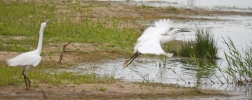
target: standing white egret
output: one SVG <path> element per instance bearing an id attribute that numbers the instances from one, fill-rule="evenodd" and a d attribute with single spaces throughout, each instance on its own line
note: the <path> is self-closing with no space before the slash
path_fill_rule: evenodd
<path id="1" fill-rule="evenodd" d="M 21 54 L 13 58 L 7 60 L 8 65 L 11 66 L 25 66 L 25 68 L 22 72 L 22 74 L 24 77 L 24 79 L 26 86 L 27 89 L 30 89 L 31 87 L 29 78 L 26 76 L 26 72 L 29 67 L 31 66 L 35 67 L 36 66 L 40 63 L 41 59 L 40 53 L 41 55 L 42 45 L 43 34 L 44 28 L 50 23 L 48 22 L 43 22 L 41 25 L 39 33 L 39 38 L 38 45 L 36 50 L 24 53 Z"/>
<path id="2" fill-rule="evenodd" d="M 151 26 L 147 28 L 139 38 L 138 37 L 137 43 L 134 48 L 134 52 L 135 54 L 128 60 L 124 63 L 124 68 L 128 66 L 135 58 L 141 54 L 151 54 L 160 55 L 164 55 L 168 57 L 172 57 L 174 55 L 171 53 L 167 53 L 162 49 L 161 44 L 163 44 L 172 41 L 176 39 L 176 33 L 183 32 L 190 32 L 188 31 L 183 30 L 179 29 L 174 29 L 170 31 L 171 26 L 172 22 L 171 20 L 167 19 L 161 19 L 161 20 L 154 22 L 154 26 Z"/>

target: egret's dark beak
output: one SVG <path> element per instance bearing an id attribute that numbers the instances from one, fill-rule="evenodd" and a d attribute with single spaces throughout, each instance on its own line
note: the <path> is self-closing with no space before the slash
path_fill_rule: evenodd
<path id="1" fill-rule="evenodd" d="M 180 30 L 180 32 L 189 32 L 191 31 L 185 30 Z"/>
<path id="2" fill-rule="evenodd" d="M 48 25 L 50 21 L 48 21 L 47 20 L 46 25 Z"/>

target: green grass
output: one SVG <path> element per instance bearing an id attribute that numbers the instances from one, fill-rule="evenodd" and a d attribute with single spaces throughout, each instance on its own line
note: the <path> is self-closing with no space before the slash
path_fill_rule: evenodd
<path id="1" fill-rule="evenodd" d="M 170 6 L 170 7 L 167 8 L 168 11 L 173 12 L 178 12 L 178 8 Z"/>
<path id="2" fill-rule="evenodd" d="M 99 77 L 95 74 L 82 74 L 82 72 L 81 71 L 75 72 L 59 71 L 59 70 L 41 66 L 33 68 L 32 66 L 29 70 L 28 70 L 26 74 L 29 79 L 31 80 L 32 84 L 32 86 L 37 87 L 39 83 L 40 84 L 60 85 L 65 84 L 75 84 L 94 83 L 111 83 L 116 82 L 116 79 L 115 78 L 110 76 L 110 77 L 107 76 L 103 77 Z M 2 65 L 0 67 L 1 78 L 0 79 L 0 87 L 2 86 L 13 85 L 17 86 L 18 85 L 24 84 L 24 79 L 21 73 L 23 69 L 24 68 L 18 67 L 6 67 Z"/>
<path id="3" fill-rule="evenodd" d="M 45 2 L 38 3 L 34 0 L 28 0 L 28 2 L 23 2 L 19 0 L 12 0 L 7 3 L 3 0 L 0 0 L 0 51 L 17 52 L 26 52 L 34 49 L 37 47 L 39 32 L 40 24 L 45 21 L 50 21 L 50 24 L 44 29 L 43 47 L 55 45 L 60 44 L 64 44 L 69 42 L 76 43 L 87 43 L 94 44 L 100 50 L 110 50 L 128 53 L 132 51 L 135 41 L 139 36 L 141 34 L 136 34 L 136 30 L 127 26 L 119 28 L 119 21 L 117 16 L 109 16 L 93 18 L 91 17 L 93 12 L 91 8 L 96 5 L 84 5 L 68 3 L 63 5 L 58 2 L 49 1 Z M 55 85 L 64 84 L 72 84 L 95 83 L 110 83 L 116 80 L 112 77 L 99 77 L 94 74 L 80 74 L 80 72 L 64 72 L 57 71 L 57 68 L 53 67 L 42 67 L 46 65 L 46 64 L 40 64 L 38 67 L 28 70 L 27 75 L 32 82 L 32 86 L 36 87 L 43 83 Z M 5 67 L 4 65 L 0 65 L 0 71 L 1 75 L 0 82 L 0 86 L 13 85 L 17 85 L 24 84 L 24 80 L 21 73 L 24 68 L 16 67 Z M 80 49 L 76 49 L 75 52 L 88 54 L 88 52 Z M 44 50 L 41 55 L 51 55 L 51 53 Z M 54 64 L 49 61 L 47 63 L 47 66 L 54 66 Z M 101 88 L 100 91 L 105 91 L 106 89 Z M 67 13 L 61 12 L 66 11 Z"/>
<path id="4" fill-rule="evenodd" d="M 249 47 L 249 46 L 241 52 L 235 47 L 233 42 L 232 42 L 230 38 L 227 40 L 226 41 L 223 37 L 224 41 L 224 42 L 227 46 L 229 51 L 226 51 L 224 52 L 226 60 L 228 64 L 227 68 L 223 69 L 223 73 L 224 71 L 234 83 L 241 84 L 245 84 L 247 82 L 251 82 L 252 76 L 252 47 Z"/>
<path id="5" fill-rule="evenodd" d="M 136 33 L 135 29 L 127 27 L 119 28 L 119 18 L 115 18 L 118 16 L 110 16 L 108 15 L 104 18 L 97 17 L 95 20 L 90 17 L 85 17 L 84 15 L 88 16 L 92 16 L 92 11 L 89 6 L 93 6 L 94 5 L 79 6 L 81 5 L 71 3 L 64 5 L 59 4 L 56 2 L 44 2 L 39 4 L 35 2 L 31 1 L 26 3 L 16 0 L 18 1 L 11 1 L 8 3 L 3 2 L 5 1 L 0 1 L 0 13 L 1 11 L 0 20 L 0 37 L 24 36 L 28 38 L 20 40 L 8 39 L 0 39 L 1 44 L 14 45 L 24 45 L 23 49 L 19 50 L 19 46 L 13 46 L 10 50 L 8 46 L 0 45 L 0 51 L 28 51 L 24 48 L 35 48 L 37 44 L 38 38 L 38 33 L 41 23 L 49 20 L 50 24 L 45 28 L 44 34 L 43 45 L 62 43 L 70 42 L 91 43 L 95 43 L 99 44 L 100 49 L 115 49 L 110 47 L 112 46 L 119 47 L 115 50 L 121 49 L 119 50 L 126 52 L 132 51 L 133 45 L 139 34 L 134 34 Z M 59 13 L 63 10 L 69 13 Z M 105 43 L 110 45 L 102 45 Z M 65 7 L 59 7 L 63 5 Z M 78 17 L 78 15 L 82 15 Z"/>
<path id="6" fill-rule="evenodd" d="M 142 3 L 140 7 L 145 9 L 148 8 L 155 8 L 153 6 L 149 6 L 143 3 Z"/>
<path id="7" fill-rule="evenodd" d="M 163 45 L 163 48 L 164 50 L 170 52 L 168 53 L 173 53 L 175 57 L 176 56 L 180 56 L 181 54 L 180 53 L 182 46 L 182 41 L 171 41 L 173 42 L 169 42 Z"/>
<path id="8" fill-rule="evenodd" d="M 213 59 L 217 58 L 217 50 L 218 50 L 216 41 L 214 40 L 214 36 L 209 33 L 212 32 L 208 29 L 197 29 L 196 36 L 196 40 L 194 41 L 190 40 L 192 41 L 182 43 L 182 47 L 180 53 L 181 56 L 185 57 L 189 57 L 194 56 L 198 58 L 204 58 Z"/>
<path id="9" fill-rule="evenodd" d="M 196 34 L 196 38 L 195 40 L 191 40 L 187 42 L 183 42 L 182 41 L 180 50 L 177 50 L 177 52 L 175 52 L 176 55 L 184 57 L 188 57 L 188 59 L 185 59 L 186 63 L 189 65 L 189 69 L 194 71 L 195 73 L 195 77 L 197 77 L 197 83 L 200 83 L 202 79 L 208 79 L 215 74 L 215 72 L 214 68 L 216 68 L 216 65 L 215 58 L 217 58 L 217 45 L 214 39 L 213 34 L 212 36 L 209 29 L 197 29 Z"/>
<path id="10" fill-rule="evenodd" d="M 107 91 L 107 88 L 101 86 L 97 87 L 99 86 L 95 87 L 95 90 L 103 92 Z"/>

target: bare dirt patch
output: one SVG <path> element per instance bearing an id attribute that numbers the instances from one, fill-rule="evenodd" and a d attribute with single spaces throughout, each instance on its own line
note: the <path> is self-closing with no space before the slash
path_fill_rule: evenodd
<path id="1" fill-rule="evenodd" d="M 72 85 L 68 85 L 50 86 L 43 84 L 39 85 L 39 87 L 31 90 L 27 90 L 22 87 L 12 86 L 0 87 L 1 90 L 0 93 L 1 96 L 0 99 L 14 99 L 18 98 L 19 100 L 30 99 L 59 99 L 63 100 L 76 99 L 109 99 L 107 100 L 114 99 L 138 99 L 165 98 L 169 97 L 170 98 L 186 98 L 196 96 L 202 97 L 219 96 L 229 96 L 229 95 L 222 93 L 218 91 L 210 90 L 200 90 L 193 88 L 187 88 L 172 86 L 148 85 L 144 85 L 132 83 L 122 82 L 116 82 L 118 83 L 106 84 L 90 84 Z"/>

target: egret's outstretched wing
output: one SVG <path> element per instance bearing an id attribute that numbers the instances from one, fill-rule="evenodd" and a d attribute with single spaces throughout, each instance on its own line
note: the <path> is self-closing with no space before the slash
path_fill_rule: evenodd
<path id="1" fill-rule="evenodd" d="M 9 66 L 37 66 L 41 60 L 41 56 L 35 54 L 35 55 L 31 52 L 26 52 L 28 53 L 24 53 L 17 56 L 11 59 L 8 59 L 7 62 Z"/>
<path id="2" fill-rule="evenodd" d="M 155 22 L 155 27 L 160 30 L 156 32 L 158 33 L 155 34 L 163 35 L 161 34 L 166 34 L 166 31 L 167 33 L 170 29 L 172 22 L 172 20 L 168 19 L 160 19 L 160 20 Z"/>
<path id="3" fill-rule="evenodd" d="M 161 20 L 154 22 L 154 26 L 152 26 L 148 27 L 138 39 L 137 41 L 139 42 L 140 41 L 144 40 L 146 38 L 154 36 L 152 35 L 156 36 L 166 34 L 170 29 L 172 22 L 171 20 L 167 19 L 161 19 Z"/>
<path id="4" fill-rule="evenodd" d="M 136 44 L 136 46 L 134 48 L 135 52 L 137 51 L 141 53 L 142 54 L 153 54 L 158 55 L 165 54 L 165 53 L 161 47 L 160 40 L 156 38 L 152 38 L 150 39 L 146 39 Z"/>

